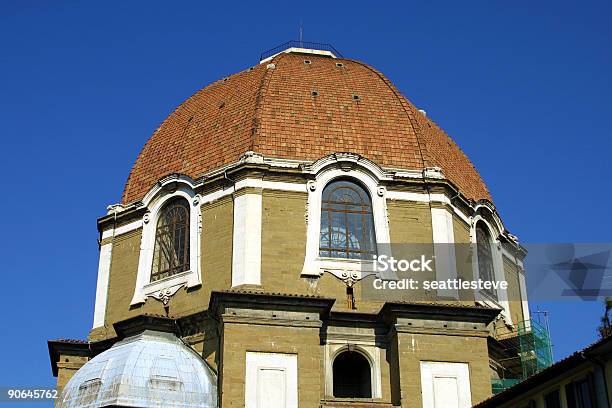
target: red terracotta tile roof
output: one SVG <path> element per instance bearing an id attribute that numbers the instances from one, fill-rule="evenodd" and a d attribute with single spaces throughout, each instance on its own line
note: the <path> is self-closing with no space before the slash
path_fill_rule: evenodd
<path id="1" fill-rule="evenodd" d="M 334 152 L 351 152 L 359 154 L 384 167 L 415 169 L 437 166 L 470 199 L 491 199 L 485 184 L 471 162 L 450 137 L 406 100 L 386 77 L 371 67 L 353 60 L 328 58 L 314 55 L 280 54 L 271 61 L 276 67 L 270 70 L 265 63 L 211 84 L 196 93 L 180 105 L 159 127 L 144 146 L 131 171 L 123 193 L 123 203 L 139 200 L 161 178 L 172 173 L 181 173 L 197 179 L 204 173 L 237 161 L 249 149 L 268 157 L 314 161 Z"/>

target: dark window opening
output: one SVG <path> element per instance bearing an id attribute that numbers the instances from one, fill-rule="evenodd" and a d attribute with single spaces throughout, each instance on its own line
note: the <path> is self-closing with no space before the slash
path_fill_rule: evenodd
<path id="1" fill-rule="evenodd" d="M 333 364 L 333 396 L 339 398 L 372 398 L 371 381 L 371 370 L 369 362 L 364 356 L 357 352 L 346 351 L 336 357 Z"/>
<path id="2" fill-rule="evenodd" d="M 537 404 L 536 404 L 535 400 L 529 400 L 527 403 L 527 405 L 520 407 L 523 408 L 537 408 Z"/>
<path id="3" fill-rule="evenodd" d="M 544 396 L 544 402 L 545 408 L 561 408 L 560 395 L 559 390 L 554 390 Z"/>
<path id="4" fill-rule="evenodd" d="M 189 205 L 186 199 L 181 198 L 170 201 L 160 212 L 156 227 L 155 244 L 151 276 L 151 282 L 166 278 L 185 271 L 189 269 Z"/>
<path id="5" fill-rule="evenodd" d="M 371 260 L 376 251 L 376 243 L 371 199 L 365 189 L 355 183 L 345 180 L 339 180 L 330 183 L 324 188 L 322 196 L 320 244 L 320 256 L 324 257 Z"/>
<path id="6" fill-rule="evenodd" d="M 482 223 L 478 223 L 476 227 L 476 241 L 477 255 L 479 278 L 485 281 L 494 281 L 495 277 L 492 250 L 492 244 L 489 233 L 487 232 Z M 497 296 L 494 289 L 485 290 L 483 292 L 497 301 Z"/>

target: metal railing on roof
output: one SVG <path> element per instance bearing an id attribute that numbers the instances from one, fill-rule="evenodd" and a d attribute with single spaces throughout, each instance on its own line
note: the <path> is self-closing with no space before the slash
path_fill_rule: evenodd
<path id="1" fill-rule="evenodd" d="M 284 43 L 278 46 L 263 52 L 260 57 L 260 61 L 261 61 L 274 55 L 291 48 L 300 48 L 317 50 L 330 52 L 337 57 L 342 58 L 342 56 L 331 44 L 325 43 L 312 42 L 293 40 Z"/>

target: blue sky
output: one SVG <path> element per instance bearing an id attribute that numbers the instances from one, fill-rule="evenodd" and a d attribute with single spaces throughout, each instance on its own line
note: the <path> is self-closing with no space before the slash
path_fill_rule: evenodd
<path id="1" fill-rule="evenodd" d="M 259 52 L 296 37 L 302 21 L 305 40 L 330 42 L 347 57 L 365 61 L 384 72 L 410 100 L 423 109 L 459 143 L 485 178 L 507 227 L 525 242 L 611 242 L 610 187 L 612 136 L 612 51 L 612 3 L 603 1 L 427 2 L 307 2 L 299 3 L 251 2 L 243 4 L 220 2 L 65 2 L 21 1 L 0 5 L 0 145 L 3 186 L 0 244 L 3 262 L 2 324 L 0 385 L 53 385 L 45 340 L 57 338 L 86 338 L 92 322 L 98 256 L 96 220 L 110 203 L 118 202 L 126 177 L 142 145 L 163 119 L 183 100 L 210 82 L 258 63 Z M 532 303 L 549 312 L 556 358 L 594 341 L 602 306 L 596 302 Z"/>

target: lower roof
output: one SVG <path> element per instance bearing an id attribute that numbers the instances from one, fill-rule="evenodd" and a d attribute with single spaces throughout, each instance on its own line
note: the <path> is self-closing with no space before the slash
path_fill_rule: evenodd
<path id="1" fill-rule="evenodd" d="M 612 336 L 601 339 L 595 343 L 583 349 L 578 351 L 554 364 L 538 373 L 478 404 L 473 408 L 495 408 L 519 398 L 523 398 L 525 394 L 533 390 L 537 387 L 555 382 L 560 377 L 566 376 L 569 371 L 587 363 L 591 364 L 601 358 L 608 359 L 612 354 Z"/>

